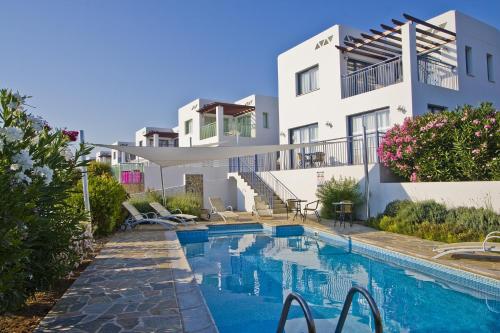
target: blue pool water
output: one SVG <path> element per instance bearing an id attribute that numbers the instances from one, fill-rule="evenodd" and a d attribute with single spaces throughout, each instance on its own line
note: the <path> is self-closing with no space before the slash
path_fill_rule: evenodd
<path id="1" fill-rule="evenodd" d="M 209 234 L 208 241 L 195 242 L 195 238 L 179 237 L 196 278 L 220 332 L 255 332 L 260 333 L 275 332 L 284 300 L 292 290 L 303 296 L 311 307 L 318 332 L 333 332 L 348 290 L 354 285 L 360 285 L 368 289 L 379 307 L 383 320 L 384 332 L 500 332 L 500 300 L 496 297 L 439 280 L 418 272 L 355 253 L 349 245 L 332 245 L 313 236 L 308 235 L 273 237 L 269 232 L 257 231 L 242 233 L 226 233 L 220 231 Z M 365 299 L 355 297 L 343 332 L 371 332 L 374 323 Z M 308 332 L 302 314 L 295 305 L 290 312 L 285 332 Z"/>

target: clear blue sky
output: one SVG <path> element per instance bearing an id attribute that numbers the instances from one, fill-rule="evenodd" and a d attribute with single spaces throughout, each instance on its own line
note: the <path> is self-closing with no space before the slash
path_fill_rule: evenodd
<path id="1" fill-rule="evenodd" d="M 426 19 L 451 9 L 460 10 L 500 29 L 500 1 L 442 1 L 396 1 L 392 0 L 352 1 L 297 1 L 287 0 L 238 1 L 138 0 L 48 1 L 0 0 L 0 87 L 6 87 L 34 96 L 30 102 L 38 108 L 34 112 L 41 115 L 54 126 L 85 130 L 88 141 L 109 143 L 115 140 L 132 140 L 135 131 L 144 126 L 160 126 L 171 127 L 177 125 L 177 108 L 198 97 L 233 100 L 255 93 L 277 96 L 277 55 L 306 39 L 337 23 L 346 24 L 366 30 L 377 27 L 381 23 L 390 23 L 391 17 L 400 19 L 403 12 Z"/>

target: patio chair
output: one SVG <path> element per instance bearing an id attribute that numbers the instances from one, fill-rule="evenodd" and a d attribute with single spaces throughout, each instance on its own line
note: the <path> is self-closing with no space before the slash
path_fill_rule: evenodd
<path id="1" fill-rule="evenodd" d="M 209 201 L 211 206 L 211 214 L 218 215 L 219 215 L 226 223 L 228 218 L 232 218 L 237 220 L 239 217 L 239 215 L 233 212 L 233 210 L 231 206 L 225 206 L 223 201 L 218 197 L 209 197 Z"/>
<path id="2" fill-rule="evenodd" d="M 174 217 L 170 218 L 176 222 L 163 219 L 157 217 L 156 213 L 152 212 L 145 213 L 141 213 L 129 202 L 126 201 L 121 204 L 128 212 L 131 216 L 127 218 L 121 228 L 122 230 L 131 229 L 135 228 L 138 224 L 146 223 L 151 224 L 160 224 L 167 227 L 169 229 L 174 229 L 178 224 L 183 222 L 179 219 Z"/>
<path id="3" fill-rule="evenodd" d="M 268 206 L 263 199 L 259 196 L 255 196 L 254 199 L 254 205 L 252 209 L 252 215 L 257 215 L 257 217 L 262 218 L 268 218 L 272 219 L 273 217 L 273 213 L 272 209 L 268 208 Z"/>
<path id="4" fill-rule="evenodd" d="M 181 210 L 180 209 L 176 209 L 171 212 L 166 208 L 164 206 L 157 202 L 150 202 L 149 205 L 159 214 L 159 218 L 164 219 L 170 219 L 171 217 L 175 217 L 181 219 L 185 223 L 189 223 L 193 224 L 195 219 L 197 218 L 197 216 L 188 214 L 183 214 Z"/>
<path id="5" fill-rule="evenodd" d="M 478 252 L 487 253 L 500 253 L 500 243 L 491 241 L 495 239 L 500 239 L 500 231 L 494 231 L 487 235 L 483 242 L 465 242 L 449 244 L 445 244 L 437 247 L 432 250 L 439 253 L 432 258 L 435 259 L 439 258 L 448 254 L 467 253 L 474 253 Z"/>
<path id="6" fill-rule="evenodd" d="M 308 212 L 313 212 L 319 223 L 320 221 L 320 215 L 318 211 L 319 201 L 320 200 L 317 200 L 306 204 L 302 211 L 303 211 L 303 220 L 305 223 Z"/>
<path id="7" fill-rule="evenodd" d="M 346 216 L 349 216 L 350 221 L 350 225 L 352 228 L 353 221 L 354 209 L 354 205 L 352 201 L 346 200 L 344 200 L 340 202 L 340 205 L 336 205 L 335 208 L 335 215 L 339 215 L 339 226 L 341 226 L 343 222 L 345 228 Z M 334 227 L 336 224 L 338 219 L 334 219 Z"/>
<path id="8" fill-rule="evenodd" d="M 313 163 L 317 166 L 322 166 L 324 164 L 325 160 L 325 153 L 323 152 L 315 152 L 313 158 Z"/>

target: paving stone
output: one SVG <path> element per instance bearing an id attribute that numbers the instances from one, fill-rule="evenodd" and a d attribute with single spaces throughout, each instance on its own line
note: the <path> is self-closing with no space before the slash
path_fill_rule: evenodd
<path id="1" fill-rule="evenodd" d="M 112 323 L 108 323 L 104 325 L 103 325 L 99 331 L 97 332 L 100 333 L 119 333 L 122 329 L 122 328 Z"/>

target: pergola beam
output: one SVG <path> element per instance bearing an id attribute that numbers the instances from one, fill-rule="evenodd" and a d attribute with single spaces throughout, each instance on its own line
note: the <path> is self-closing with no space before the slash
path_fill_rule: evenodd
<path id="1" fill-rule="evenodd" d="M 400 46 L 396 49 L 381 45 L 377 44 L 381 41 L 375 41 L 367 43 L 362 39 L 356 38 L 351 36 L 351 37 L 357 44 L 362 45 L 365 43 L 371 47 L 374 47 L 378 49 L 390 52 L 397 54 L 401 54 L 402 52 L 401 46 Z"/>
<path id="2" fill-rule="evenodd" d="M 368 53 L 355 49 L 353 50 L 349 50 L 348 48 L 336 45 L 335 46 L 336 48 L 343 52 L 347 52 L 356 54 L 370 58 L 374 58 L 380 60 L 387 60 L 388 58 L 386 57 Z"/>
<path id="3" fill-rule="evenodd" d="M 439 35 L 422 29 L 416 28 L 416 32 L 442 41 L 448 42 L 452 42 L 454 40 L 452 39 L 446 38 Z M 395 19 L 392 19 L 392 22 L 396 25 L 401 26 L 405 24 L 404 22 L 399 21 Z"/>
<path id="4" fill-rule="evenodd" d="M 344 44 L 352 48 L 353 49 L 358 49 L 376 54 L 386 57 L 394 57 L 398 55 L 398 53 L 402 53 L 397 51 L 392 53 L 385 52 L 377 49 L 372 48 L 373 46 L 374 45 L 370 44 L 371 47 L 367 47 L 366 45 L 360 44 L 360 45 L 345 41 Z"/>
<path id="5" fill-rule="evenodd" d="M 438 26 L 432 24 L 414 17 L 408 14 L 404 13 L 403 16 L 407 19 L 413 22 L 427 27 L 450 35 L 454 37 L 456 37 L 456 33 Z"/>
<path id="6" fill-rule="evenodd" d="M 398 43 L 392 42 L 385 39 L 379 38 L 376 37 L 378 36 L 374 36 L 363 33 L 361 33 L 361 36 L 366 39 L 370 40 L 370 41 L 379 43 L 394 47 L 402 49 L 402 45 Z"/>
<path id="7" fill-rule="evenodd" d="M 387 25 L 383 24 L 381 24 L 381 27 L 386 30 L 388 31 L 392 31 L 394 33 L 401 34 L 401 27 L 391 27 Z M 435 46 L 437 46 L 440 44 L 438 43 L 420 36 L 416 36 L 416 39 L 428 44 Z"/>

